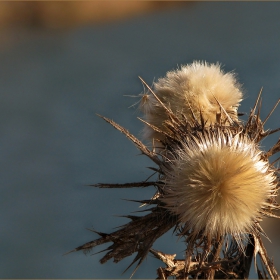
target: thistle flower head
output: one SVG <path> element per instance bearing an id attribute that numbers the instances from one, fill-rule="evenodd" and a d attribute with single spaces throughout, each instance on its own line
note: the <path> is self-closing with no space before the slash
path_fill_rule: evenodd
<path id="1" fill-rule="evenodd" d="M 237 82 L 234 73 L 224 73 L 221 69 L 219 64 L 211 64 L 200 62 L 195 62 L 191 64 L 182 66 L 177 70 L 168 72 L 164 78 L 160 78 L 154 85 L 154 91 L 156 95 L 164 105 L 168 108 L 181 120 L 182 114 L 189 119 L 192 119 L 192 115 L 199 119 L 201 113 L 208 126 L 217 122 L 227 122 L 228 115 L 234 121 L 238 121 L 237 110 L 243 96 L 240 85 Z M 168 117 L 163 107 L 153 95 L 144 95 L 140 106 L 144 114 L 146 121 L 162 130 L 166 130 L 164 124 Z M 161 135 L 146 125 L 144 129 L 144 138 L 151 140 L 154 138 L 161 140 Z M 226 112 L 226 114 L 221 111 L 221 105 Z"/>
<path id="2" fill-rule="evenodd" d="M 181 223 L 187 225 L 185 230 L 192 230 L 194 235 L 200 232 L 210 240 L 230 233 L 237 240 L 241 240 L 244 234 L 255 231 L 255 224 L 259 219 L 260 215 L 266 212 L 270 199 L 275 195 L 276 179 L 274 170 L 270 168 L 268 161 L 264 158 L 256 143 L 249 139 L 247 135 L 236 133 L 228 128 L 223 129 L 217 128 L 211 128 L 195 134 L 190 134 L 181 142 L 171 149 L 168 164 L 164 164 L 164 194 L 160 201 L 165 203 L 167 209 L 178 215 Z"/>

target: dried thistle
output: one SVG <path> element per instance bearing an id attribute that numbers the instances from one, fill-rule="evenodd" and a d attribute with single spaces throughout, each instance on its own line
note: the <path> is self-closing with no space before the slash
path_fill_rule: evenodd
<path id="1" fill-rule="evenodd" d="M 264 131 L 264 124 L 270 115 L 262 122 L 260 118 L 260 93 L 255 105 L 244 124 L 238 119 L 236 109 L 241 98 L 240 94 L 235 103 L 231 105 L 231 110 L 224 108 L 221 99 L 213 95 L 217 108 L 212 112 L 217 122 L 208 119 L 205 109 L 198 111 L 193 102 L 188 102 L 186 114 L 183 110 L 177 111 L 168 103 L 163 101 L 149 88 L 152 95 L 164 113 L 164 117 L 158 125 L 144 121 L 147 127 L 155 131 L 159 145 L 156 150 L 151 150 L 124 128 L 109 119 L 101 117 L 128 137 L 144 155 L 148 156 L 158 167 L 153 169 L 158 173 L 158 181 L 121 184 L 100 184 L 94 185 L 101 188 L 156 187 L 157 193 L 152 199 L 134 201 L 150 206 L 148 215 L 140 216 L 128 215 L 130 222 L 124 225 L 118 230 L 109 234 L 96 232 L 101 237 L 78 247 L 72 251 L 84 250 L 85 252 L 101 244 L 113 242 L 106 250 L 108 251 L 100 261 L 103 263 L 112 258 L 117 262 L 137 252 L 136 256 L 130 266 L 137 262 L 136 270 L 149 252 L 164 262 L 167 267 L 158 269 L 159 280 L 172 276 L 178 279 L 196 278 L 228 278 L 235 279 L 248 277 L 252 258 L 259 255 L 264 268 L 262 271 L 255 263 L 260 278 L 268 276 L 274 279 L 279 278 L 272 262 L 268 257 L 260 237 L 265 234 L 259 223 L 263 217 L 277 217 L 274 212 L 279 209 L 276 199 L 279 183 L 279 170 L 269 163 L 269 158 L 280 151 L 280 140 L 268 151 L 261 151 L 258 144 L 263 138 L 279 130 Z M 175 260 L 175 255 L 168 255 L 151 248 L 154 242 L 171 228 L 186 241 L 185 260 Z"/>
<path id="2" fill-rule="evenodd" d="M 269 214 L 276 207 L 273 203 L 277 187 L 277 182 L 275 170 L 269 166 L 267 159 L 263 157 L 262 153 L 255 143 L 239 129 L 217 126 L 191 132 L 184 130 L 184 134 L 177 143 L 168 144 L 167 158 L 173 158 L 162 165 L 164 188 L 161 200 L 165 205 L 164 207 L 178 216 L 180 221 L 184 226 L 184 231 L 192 230 L 192 235 L 196 236 L 201 231 L 209 242 L 213 239 L 217 239 L 229 233 L 242 246 L 242 236 L 249 232 L 258 233 L 255 223 L 259 220 L 259 216 Z"/>
<path id="3" fill-rule="evenodd" d="M 228 122 L 227 116 L 221 112 L 222 107 L 233 121 L 238 121 L 237 110 L 243 97 L 240 84 L 237 81 L 234 73 L 224 73 L 219 64 L 209 64 L 205 62 L 197 62 L 191 64 L 182 66 L 178 70 L 167 72 L 166 77 L 159 79 L 154 85 L 154 92 L 157 98 L 152 94 L 147 94 L 143 96 L 140 108 L 144 113 L 144 118 L 148 123 L 157 127 L 164 131 L 168 129 L 163 123 L 169 119 L 165 109 L 160 103 L 161 102 L 168 108 L 182 121 L 182 114 L 190 121 L 193 115 L 199 120 L 202 113 L 203 118 L 207 121 L 206 125 L 214 124 L 217 122 Z M 147 125 L 144 129 L 144 138 L 151 140 L 159 139 L 163 140 L 162 135 Z"/>

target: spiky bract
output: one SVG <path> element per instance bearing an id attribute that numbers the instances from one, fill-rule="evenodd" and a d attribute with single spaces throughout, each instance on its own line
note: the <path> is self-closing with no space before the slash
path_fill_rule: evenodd
<path id="1" fill-rule="evenodd" d="M 193 113 L 199 120 L 201 112 L 208 125 L 218 122 L 226 122 L 227 119 L 221 110 L 221 105 L 232 120 L 238 121 L 237 109 L 242 99 L 243 95 L 241 91 L 241 86 L 237 83 L 234 73 L 224 73 L 221 69 L 219 64 L 209 64 L 205 62 L 195 62 L 191 64 L 182 66 L 178 70 L 167 72 L 166 77 L 159 79 L 154 85 L 154 92 L 164 105 L 168 107 L 180 120 L 183 113 L 189 119 Z M 163 107 L 154 96 L 145 94 L 142 99 L 140 107 L 143 111 L 147 122 L 165 131 L 164 123 L 168 118 L 166 112 Z M 148 126 L 144 127 L 144 138 L 149 140 L 156 139 L 162 139 L 162 135 L 156 132 Z"/>
<path id="2" fill-rule="evenodd" d="M 161 199 L 167 209 L 179 216 L 180 223 L 188 225 L 184 230 L 192 230 L 193 234 L 201 232 L 209 239 L 216 238 L 222 235 L 230 234 L 239 241 L 244 234 L 255 231 L 254 225 L 261 213 L 266 211 L 269 199 L 274 196 L 276 176 L 274 170 L 269 167 L 269 163 L 264 158 L 256 143 L 252 141 L 245 135 L 229 128 L 222 129 L 217 127 L 204 130 L 195 134 L 187 134 L 182 141 L 172 148 L 167 160 L 168 164 L 163 166 L 164 175 L 164 193 Z"/>

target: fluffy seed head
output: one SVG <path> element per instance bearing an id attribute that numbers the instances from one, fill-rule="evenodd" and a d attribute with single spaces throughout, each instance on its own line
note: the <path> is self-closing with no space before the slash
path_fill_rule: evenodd
<path id="1" fill-rule="evenodd" d="M 192 111 L 197 119 L 200 119 L 200 112 L 208 125 L 216 123 L 217 121 L 226 122 L 227 117 L 221 110 L 220 104 L 234 122 L 238 120 L 237 109 L 242 99 L 242 93 L 239 85 L 233 73 L 224 73 L 221 69 L 219 64 L 209 64 L 205 62 L 195 62 L 191 64 L 183 66 L 177 70 L 168 72 L 164 78 L 160 78 L 154 85 L 154 92 L 164 105 L 170 109 L 180 119 L 183 113 L 187 118 L 192 119 Z M 149 95 L 145 94 L 143 98 L 140 106 L 147 122 L 165 131 L 168 129 L 163 124 L 168 118 L 165 110 L 152 94 Z M 149 140 L 156 139 L 161 139 L 161 135 L 157 133 L 147 125 L 144 129 L 144 138 Z"/>
<path id="2" fill-rule="evenodd" d="M 254 231 L 254 223 L 265 210 L 269 200 L 273 195 L 276 178 L 268 163 L 262 156 L 261 152 L 256 145 L 243 134 L 237 134 L 233 136 L 230 130 L 224 130 L 216 129 L 203 132 L 196 135 L 191 135 L 172 154 L 172 159 L 164 169 L 165 177 L 164 197 L 161 199 L 169 210 L 178 215 L 181 223 L 187 225 L 187 229 L 191 229 L 196 233 L 201 232 L 210 239 L 222 235 L 231 234 L 238 240 L 246 233 Z"/>

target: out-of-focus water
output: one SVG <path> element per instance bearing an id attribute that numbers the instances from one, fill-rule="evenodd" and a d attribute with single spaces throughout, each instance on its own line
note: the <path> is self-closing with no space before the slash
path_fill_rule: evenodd
<path id="1" fill-rule="evenodd" d="M 264 86 L 262 116 L 266 116 L 280 95 L 280 2 L 265 2 L 202 2 L 190 6 L 140 17 L 117 23 L 79 28 L 67 32 L 30 30 L 13 30 L 10 43 L 3 36 L 0 50 L 0 156 L 1 174 L 0 178 L 1 194 L 0 214 L 1 228 L 0 234 L 1 246 L 0 278 L 129 278 L 132 269 L 122 275 L 123 271 L 133 259 L 129 258 L 117 264 L 110 261 L 102 266 L 98 261 L 102 255 L 86 256 L 80 252 L 62 256 L 66 252 L 98 236 L 85 228 L 93 228 L 108 233 L 115 227 L 128 222 L 123 218 L 118 218 L 113 215 L 124 215 L 139 209 L 138 205 L 120 198 L 147 199 L 154 193 L 154 189 L 104 190 L 92 188 L 85 185 L 99 182 L 118 183 L 143 181 L 152 173 L 145 167 L 153 165 L 148 159 L 142 156 L 128 139 L 94 114 L 98 113 L 111 118 L 139 137 L 142 125 L 136 117 L 140 115 L 136 108 L 129 107 L 140 99 L 123 95 L 137 95 L 144 90 L 137 76 L 141 76 L 149 84 L 180 64 L 190 63 L 194 60 L 205 60 L 209 62 L 221 62 L 226 71 L 236 70 L 246 93 L 240 111 L 248 112 L 252 107 L 260 88 Z M 266 242 L 269 255 L 273 257 L 276 266 L 280 271 L 279 246 L 280 221 L 272 220 L 263 224 L 273 243 Z M 183 257 L 184 244 L 170 233 L 155 243 L 154 248 Z M 163 265 L 150 255 L 133 278 L 156 278 L 156 268 Z M 279 127 L 279 108 L 267 123 L 267 128 Z M 263 148 L 268 149 L 278 138 L 279 134 L 263 142 Z M 105 248 L 97 248 L 95 252 Z"/>

